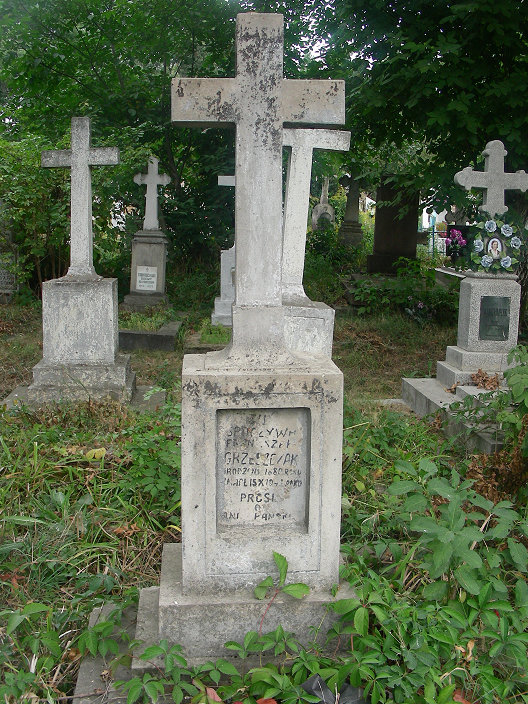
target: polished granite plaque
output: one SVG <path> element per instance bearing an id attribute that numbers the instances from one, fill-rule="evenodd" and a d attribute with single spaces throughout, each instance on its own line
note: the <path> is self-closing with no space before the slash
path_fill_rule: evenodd
<path id="1" fill-rule="evenodd" d="M 510 297 L 483 296 L 481 299 L 479 329 L 479 339 L 489 341 L 502 341 L 507 340 L 509 335 L 510 315 Z"/>

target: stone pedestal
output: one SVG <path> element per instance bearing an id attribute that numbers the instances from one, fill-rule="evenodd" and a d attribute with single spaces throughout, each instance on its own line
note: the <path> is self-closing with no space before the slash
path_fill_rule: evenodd
<path id="1" fill-rule="evenodd" d="M 118 355 L 118 342 L 117 279 L 64 277 L 60 279 L 44 282 L 42 298 L 43 312 L 43 359 L 33 368 L 33 382 L 28 389 L 28 401 L 38 403 L 61 400 L 100 399 L 108 396 L 123 401 L 130 401 L 135 387 L 135 373 L 131 372 L 129 355 Z"/>
<path id="2" fill-rule="evenodd" d="M 446 413 L 445 417 L 449 419 L 448 406 L 456 400 L 460 400 L 469 395 L 474 396 L 478 404 L 478 391 L 471 384 L 471 376 L 481 369 L 489 375 L 501 374 L 508 368 L 507 355 L 517 342 L 521 287 L 516 281 L 516 275 L 507 273 L 495 275 L 482 272 L 465 271 L 465 277 L 460 284 L 459 312 L 457 346 L 447 346 L 446 360 L 437 362 L 437 379 L 421 379 L 411 378 L 402 380 L 402 397 L 420 417 L 439 410 Z M 484 452 L 493 452 L 499 448 L 489 432 L 482 433 L 477 427 L 471 444 Z M 456 422 L 446 429 L 449 435 L 463 430 Z M 448 391 L 456 385 L 456 398 Z"/>
<path id="3" fill-rule="evenodd" d="M 416 258 L 416 252 L 418 232 L 418 215 L 419 193 L 408 195 L 404 194 L 395 205 L 376 205 L 376 211 L 373 250 L 373 254 L 367 256 L 367 273 L 379 273 L 396 275 L 397 271 L 395 265 L 400 257 L 412 259 Z M 383 182 L 378 186 L 376 199 L 379 203 L 396 201 L 401 189 L 390 183 Z M 406 211 L 401 218 L 402 210 Z"/>
<path id="4" fill-rule="evenodd" d="M 273 550 L 285 556 L 289 563 L 288 582 L 303 582 L 311 586 L 310 596 L 300 602 L 284 595 L 266 617 L 265 633 L 280 623 L 307 643 L 310 639 L 309 626 L 317 626 L 325 616 L 325 608 L 332 600 L 330 591 L 339 579 L 343 375 L 329 358 L 285 354 L 277 366 L 249 363 L 244 370 L 239 358 L 233 363 L 225 352 L 185 356 L 182 377 L 182 546 L 181 563 L 177 547 L 168 546 L 164 554 L 160 590 L 153 596 L 158 617 L 158 638 L 180 643 L 188 659 L 229 655 L 218 645 L 230 640 L 242 641 L 247 630 L 257 630 L 265 607 L 253 597 L 252 589 L 267 576 L 277 574 Z M 333 620 L 329 615 L 326 630 Z"/>
<path id="5" fill-rule="evenodd" d="M 227 327 L 232 327 L 232 305 L 235 299 L 235 283 L 234 279 L 235 273 L 235 244 L 228 250 L 222 250 L 221 255 L 221 295 L 215 299 L 214 310 L 211 319 L 213 325 L 221 324 Z"/>
<path id="6" fill-rule="evenodd" d="M 124 306 L 132 310 L 141 311 L 148 307 L 168 303 L 168 297 L 165 293 L 165 278 L 167 251 L 167 239 L 163 231 L 147 230 L 141 230 L 135 234 L 132 244 L 132 256 L 130 294 L 124 296 Z"/>
<path id="7" fill-rule="evenodd" d="M 471 382 L 471 375 L 481 369 L 489 373 L 502 372 L 508 368 L 507 359 L 508 352 L 517 344 L 521 286 L 516 282 L 517 277 L 513 274 L 492 274 L 468 271 L 460 284 L 459 311 L 457 345 L 447 347 L 446 361 L 437 363 L 437 378 L 440 383 L 451 387 L 454 383 L 465 384 Z"/>
<path id="8" fill-rule="evenodd" d="M 363 241 L 363 233 L 361 225 L 359 222 L 351 222 L 343 221 L 343 222 L 339 229 L 339 239 L 341 243 L 346 246 L 356 247 Z"/>

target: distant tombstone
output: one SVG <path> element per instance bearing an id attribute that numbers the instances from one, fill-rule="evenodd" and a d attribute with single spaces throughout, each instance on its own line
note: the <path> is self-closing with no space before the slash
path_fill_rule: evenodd
<path id="1" fill-rule="evenodd" d="M 348 187 L 347 199 L 345 213 L 343 221 L 339 229 L 339 238 L 341 243 L 346 246 L 350 246 L 354 247 L 359 245 L 363 238 L 363 233 L 361 225 L 359 221 L 359 203 L 360 193 L 359 182 L 351 176 L 345 176 L 340 179 L 339 183 L 344 187 Z"/>
<path id="2" fill-rule="evenodd" d="M 227 327 L 232 327 L 232 305 L 235 299 L 235 266 L 236 254 L 235 243 L 230 249 L 221 251 L 221 266 L 220 297 L 215 298 L 214 309 L 211 319 L 212 324 L 216 325 L 220 324 Z M 235 187 L 235 176 L 218 175 L 218 186 Z"/>
<path id="3" fill-rule="evenodd" d="M 481 370 L 491 375 L 503 372 L 508 368 L 507 355 L 517 343 L 521 292 L 515 273 L 504 271 L 493 272 L 465 270 L 460 286 L 457 344 L 446 348 L 446 361 L 437 361 L 437 376 L 434 384 L 424 379 L 403 379 L 402 395 L 420 416 L 434 411 L 438 407 L 436 399 L 441 398 L 445 389 L 453 389 L 455 385 L 463 386 L 471 383 L 471 377 Z M 467 189 L 479 188 L 484 190 L 484 204 L 479 208 L 490 220 L 508 211 L 503 199 L 505 190 L 528 190 L 528 176 L 524 172 L 504 173 L 504 157 L 507 153 L 502 143 L 497 140 L 487 144 L 484 151 L 485 169 L 479 173 L 468 167 L 454 175 L 456 184 Z"/>
<path id="4" fill-rule="evenodd" d="M 68 400 L 111 397 L 125 401 L 131 399 L 135 386 L 135 375 L 130 368 L 130 356 L 118 354 L 117 279 L 104 279 L 96 274 L 93 264 L 91 166 L 114 165 L 119 164 L 119 150 L 115 148 L 92 148 L 90 118 L 71 118 L 71 150 L 43 151 L 41 161 L 42 167 L 67 167 L 71 169 L 71 212 L 70 267 L 65 277 L 43 283 L 42 299 L 43 317 L 43 358 L 33 369 L 33 382 L 28 389 L 28 401 L 42 403 L 64 399 Z"/>
<path id="5" fill-rule="evenodd" d="M 317 232 L 319 219 L 328 223 L 333 223 L 335 220 L 335 212 L 333 206 L 330 205 L 328 200 L 329 184 L 329 177 L 325 177 L 323 181 L 322 190 L 320 201 L 313 209 L 312 214 L 312 230 Z"/>
<path id="6" fill-rule="evenodd" d="M 396 275 L 396 263 L 402 257 L 415 260 L 418 235 L 418 217 L 419 193 L 408 194 L 399 187 L 383 179 L 377 189 L 373 250 L 373 254 L 367 256 L 367 272 L 372 273 L 380 273 L 390 275 Z"/>
<path id="7" fill-rule="evenodd" d="M 135 174 L 134 181 L 139 185 L 146 185 L 145 201 L 146 201 L 143 229 L 135 233 L 132 243 L 132 255 L 130 293 L 124 297 L 124 307 L 132 310 L 141 311 L 148 307 L 167 303 L 168 297 L 165 292 L 165 281 L 167 250 L 167 239 L 164 233 L 159 229 L 158 212 L 158 186 L 170 184 L 171 178 L 167 175 L 158 173 L 159 160 L 154 157 L 149 157 L 148 174 Z"/>

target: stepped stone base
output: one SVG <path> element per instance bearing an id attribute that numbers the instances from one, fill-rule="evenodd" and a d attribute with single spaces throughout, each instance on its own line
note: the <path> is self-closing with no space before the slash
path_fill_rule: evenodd
<path id="1" fill-rule="evenodd" d="M 191 666 L 219 658 L 233 659 L 233 652 L 225 648 L 224 644 L 231 640 L 242 643 L 247 631 L 258 631 L 268 600 L 258 601 L 251 590 L 244 589 L 206 596 L 195 594 L 183 595 L 182 590 L 182 546 L 178 544 L 165 544 L 163 554 L 160 587 L 141 589 L 135 638 L 144 641 L 146 647 L 166 637 L 169 642 L 182 644 L 184 656 Z M 282 625 L 284 629 L 292 632 L 305 645 L 315 640 L 320 646 L 324 646 L 328 629 L 338 620 L 339 615 L 326 608 L 335 600 L 355 597 L 348 584 L 342 584 L 335 598 L 328 592 L 312 592 L 302 600 L 286 595 L 279 595 L 274 601 L 263 622 L 262 632 L 267 633 Z M 137 670 L 148 669 L 149 664 L 134 658 L 132 669 Z M 314 636 L 313 627 L 319 628 Z"/>
<path id="2" fill-rule="evenodd" d="M 402 383 L 402 399 L 421 417 L 440 412 L 442 419 L 447 422 L 444 428 L 445 434 L 449 437 L 463 434 L 468 436 L 467 445 L 468 449 L 474 449 L 487 454 L 491 454 L 503 448 L 502 433 L 496 428 L 488 428 L 473 426 L 456 420 L 453 413 L 449 410 L 449 406 L 456 401 L 461 401 L 469 395 L 474 396 L 476 406 L 479 402 L 478 396 L 487 392 L 474 386 L 457 386 L 455 394 L 447 392 L 445 385 L 441 383 L 439 379 L 429 378 L 403 378 Z"/>
<path id="3" fill-rule="evenodd" d="M 51 364 L 40 361 L 33 369 L 33 382 L 28 388 L 27 399 L 29 403 L 39 404 L 62 400 L 86 400 L 90 398 L 97 400 L 109 397 L 124 402 L 131 401 L 135 388 L 135 372 L 131 371 L 129 355 L 116 355 L 115 363 L 57 364 Z"/>

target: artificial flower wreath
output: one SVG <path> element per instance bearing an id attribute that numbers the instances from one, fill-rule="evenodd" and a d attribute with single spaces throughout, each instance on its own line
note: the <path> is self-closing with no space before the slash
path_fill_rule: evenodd
<path id="1" fill-rule="evenodd" d="M 485 213 L 480 220 L 470 226 L 464 240 L 461 232 L 451 228 L 450 237 L 446 240 L 447 254 L 453 256 L 455 269 L 468 269 L 493 273 L 504 272 L 514 272 L 519 262 L 520 250 L 525 244 L 521 236 L 522 226 L 516 220 L 515 216 L 503 216 L 492 219 Z"/>

